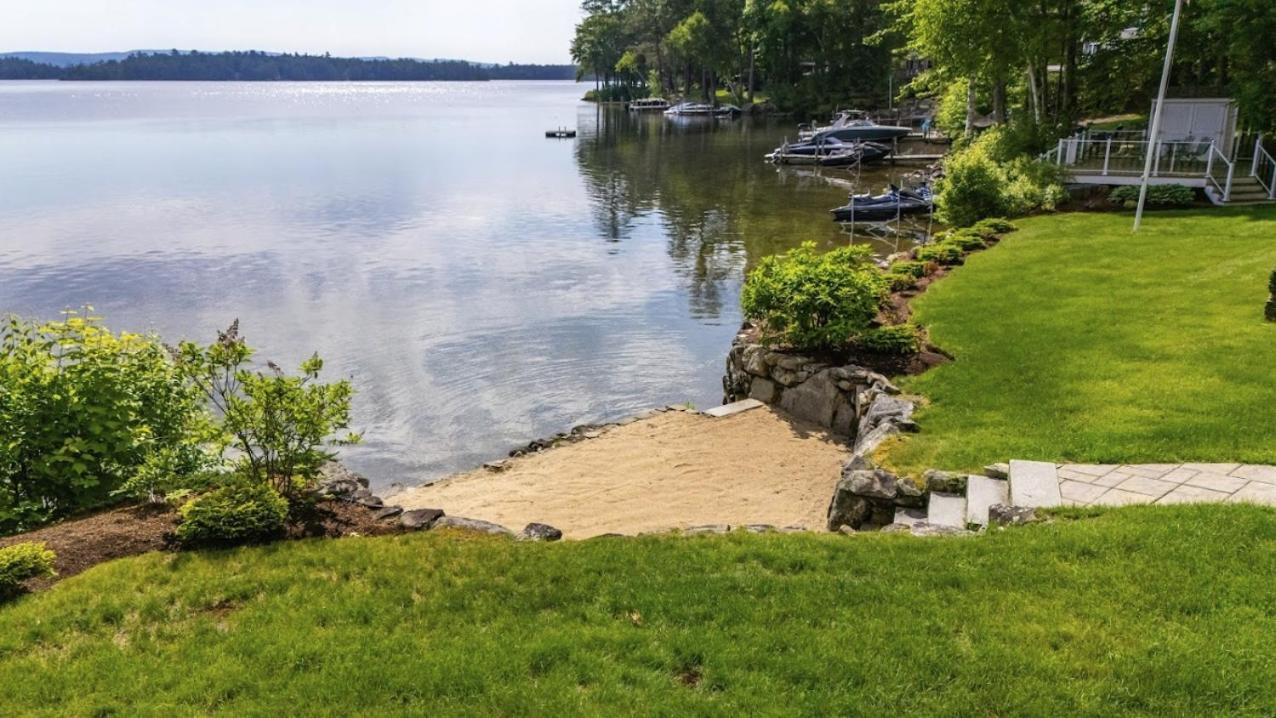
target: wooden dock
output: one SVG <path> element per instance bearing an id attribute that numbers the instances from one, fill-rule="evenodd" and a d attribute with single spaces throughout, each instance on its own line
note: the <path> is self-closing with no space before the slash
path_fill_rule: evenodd
<path id="1" fill-rule="evenodd" d="M 944 158 L 946 154 L 938 153 L 917 154 L 911 153 L 904 154 L 892 155 L 890 159 L 893 164 L 901 162 L 910 163 L 929 163 L 938 161 Z"/>

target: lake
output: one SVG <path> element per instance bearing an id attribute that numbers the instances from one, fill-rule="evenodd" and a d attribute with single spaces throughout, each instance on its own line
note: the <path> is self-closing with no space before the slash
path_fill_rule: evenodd
<path id="1" fill-rule="evenodd" d="M 315 350 L 325 359 L 328 377 L 350 377 L 356 386 L 355 423 L 366 442 L 342 453 L 377 484 L 424 482 L 499 456 L 518 444 L 583 423 L 618 418 L 655 405 L 689 401 L 702 408 L 720 403 L 723 359 L 741 320 L 737 297 L 746 268 L 762 257 L 810 240 L 828 248 L 851 240 L 826 212 L 844 201 L 854 173 L 776 168 L 761 156 L 796 131 L 792 120 L 677 121 L 579 102 L 585 86 L 567 82 L 415 83 L 110 83 L 0 82 L 0 312 L 52 319 L 64 308 L 92 304 L 112 328 L 209 341 L 236 317 L 259 358 L 292 367 Z M 576 140 L 546 140 L 544 131 L 562 125 L 580 130 Z M 891 170 L 861 176 L 864 189 L 881 190 Z"/>

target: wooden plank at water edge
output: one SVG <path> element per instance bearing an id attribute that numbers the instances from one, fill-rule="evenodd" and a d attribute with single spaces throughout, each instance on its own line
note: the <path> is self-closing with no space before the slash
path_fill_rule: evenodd
<path id="1" fill-rule="evenodd" d="M 763 402 L 755 399 L 746 399 L 704 411 L 703 413 L 709 416 L 721 418 L 764 406 Z"/>

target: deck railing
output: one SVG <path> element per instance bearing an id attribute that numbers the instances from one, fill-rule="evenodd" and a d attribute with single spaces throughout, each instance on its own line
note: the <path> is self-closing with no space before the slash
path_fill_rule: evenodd
<path id="1" fill-rule="evenodd" d="M 1138 140 L 1108 137 L 1101 139 L 1072 138 L 1060 140 L 1051 158 L 1059 164 L 1070 168 L 1074 171 L 1094 171 L 1101 175 L 1120 174 L 1142 174 L 1149 146 L 1153 148 L 1152 176 L 1181 176 L 1200 177 L 1206 174 L 1214 145 L 1209 142 L 1185 141 L 1163 141 L 1154 143 Z"/>
<path id="2" fill-rule="evenodd" d="M 1224 203 L 1230 199 L 1235 170 L 1235 163 L 1228 159 L 1215 145 L 1211 144 L 1205 177 L 1208 185 L 1212 185 L 1220 195 Z"/>
<path id="3" fill-rule="evenodd" d="M 1261 134 L 1255 139 L 1253 159 L 1251 166 L 1250 175 L 1256 179 L 1263 187 L 1267 191 L 1269 199 L 1276 199 L 1276 159 L 1263 148 Z"/>

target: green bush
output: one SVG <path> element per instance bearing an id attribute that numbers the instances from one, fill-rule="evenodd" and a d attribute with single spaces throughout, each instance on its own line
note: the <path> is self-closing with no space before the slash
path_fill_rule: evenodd
<path id="1" fill-rule="evenodd" d="M 894 325 L 888 325 L 870 330 L 861 335 L 858 341 L 860 346 L 870 351 L 885 354 L 907 355 L 917 353 L 921 346 L 921 338 L 920 329 L 917 325 L 909 323 Z"/>
<path id="2" fill-rule="evenodd" d="M 220 429 L 224 441 L 236 451 L 235 470 L 247 479 L 268 484 L 285 497 L 292 497 L 313 480 L 322 465 L 336 456 L 325 447 L 355 443 L 361 439 L 356 433 L 334 436 L 337 432 L 347 430 L 353 389 L 349 381 L 322 383 L 317 380 L 324 364 L 317 354 L 302 363 L 299 376 L 288 376 L 271 363 L 269 373 L 246 369 L 253 351 L 239 335 L 237 321 L 211 345 L 202 346 L 182 341 L 177 353 L 180 368 L 221 413 Z"/>
<path id="3" fill-rule="evenodd" d="M 885 275 L 890 291 L 894 292 L 903 291 L 916 287 L 918 282 L 918 278 L 912 274 L 895 271 L 889 271 Z"/>
<path id="4" fill-rule="evenodd" d="M 987 218 L 975 223 L 970 229 L 978 233 L 986 239 L 1015 231 L 1016 227 L 1013 223 L 1003 218 L 998 217 L 996 218 Z"/>
<path id="5" fill-rule="evenodd" d="M 871 248 L 860 245 L 846 246 L 819 255 L 814 244 L 808 242 L 785 254 L 764 258 L 746 279 L 741 299 L 745 315 L 759 322 L 766 341 L 778 341 L 806 350 L 841 347 L 868 328 L 887 289 L 887 279 L 873 263 Z"/>
<path id="6" fill-rule="evenodd" d="M 937 202 L 942 220 L 955 227 L 968 227 L 987 217 L 1020 215 L 1039 210 L 1052 210 L 1066 198 L 1061 168 L 1035 160 L 1025 155 L 1012 156 L 1015 143 L 1008 140 L 1004 129 L 994 128 L 985 132 L 968 146 L 949 155 L 945 162 L 945 176 L 937 184 Z"/>
<path id="7" fill-rule="evenodd" d="M 896 262 L 892 264 L 889 271 L 892 273 L 909 275 L 915 278 L 920 278 L 926 276 L 929 272 L 925 262 L 904 260 Z"/>
<path id="8" fill-rule="evenodd" d="M 177 538 L 183 545 L 236 544 L 266 540 L 280 535 L 284 529 L 288 513 L 288 502 L 271 486 L 260 482 L 238 479 L 187 502 L 180 510 L 181 522 L 176 531 Z"/>
<path id="9" fill-rule="evenodd" d="M 1195 194 L 1193 189 L 1184 185 L 1170 184 L 1168 185 L 1149 185 L 1147 193 L 1146 207 L 1161 208 L 1190 207 L 1195 201 Z M 1139 194 L 1139 187 L 1134 185 L 1127 185 L 1114 188 L 1108 197 L 1110 202 L 1124 206 L 1127 210 L 1136 208 Z"/>
<path id="10" fill-rule="evenodd" d="M 0 599 L 9 596 L 18 591 L 22 582 L 35 577 L 54 575 L 55 553 L 47 549 L 43 543 L 25 542 L 0 548 Z"/>
<path id="11" fill-rule="evenodd" d="M 63 320 L 36 324 L 12 316 L 0 331 L 0 533 L 20 531 L 47 520 L 108 501 L 114 492 L 154 455 L 200 438 L 209 420 L 198 394 L 186 382 L 157 338 L 127 333 L 113 334 L 86 312 L 69 312 Z"/>
<path id="12" fill-rule="evenodd" d="M 941 243 L 954 245 L 967 252 L 987 247 L 987 240 L 977 232 L 969 228 L 954 231 Z"/>
<path id="13" fill-rule="evenodd" d="M 916 255 L 917 259 L 926 262 L 935 262 L 942 265 L 954 265 L 961 264 L 964 254 L 961 246 L 950 241 L 945 240 L 918 248 Z"/>

